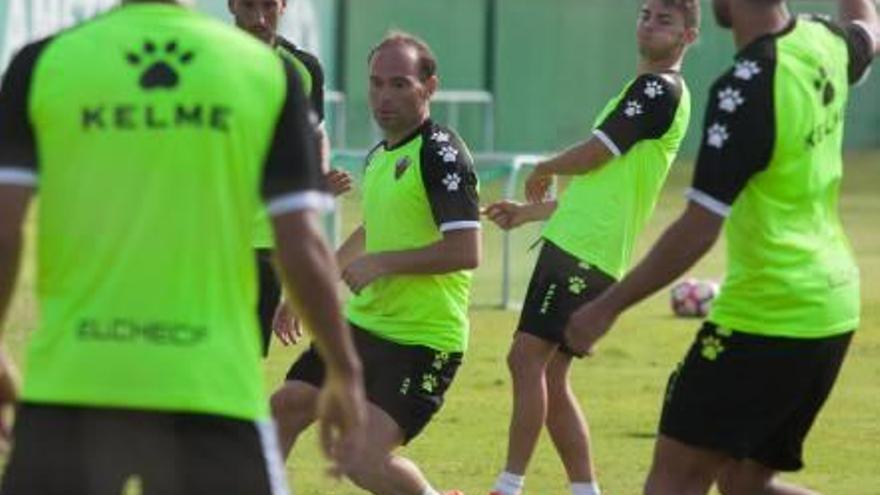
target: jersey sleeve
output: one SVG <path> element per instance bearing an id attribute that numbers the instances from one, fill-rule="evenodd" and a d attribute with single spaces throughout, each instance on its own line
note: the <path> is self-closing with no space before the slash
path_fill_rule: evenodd
<path id="1" fill-rule="evenodd" d="M 843 24 L 836 22 L 827 16 L 814 14 L 805 16 L 809 19 L 822 24 L 827 28 L 846 42 L 848 53 L 848 77 L 851 85 L 856 85 L 864 81 L 869 73 L 874 56 L 875 39 L 871 29 L 864 23 L 860 21 L 855 21 Z"/>
<path id="2" fill-rule="evenodd" d="M 640 141 L 659 138 L 668 131 L 674 121 L 682 93 L 682 84 L 680 78 L 670 75 L 647 74 L 639 77 L 631 85 L 617 106 L 594 131 L 594 135 L 600 139 L 616 157 L 626 153 Z"/>
<path id="3" fill-rule="evenodd" d="M 733 203 L 752 177 L 769 166 L 775 144 L 775 120 L 773 98 L 774 74 L 773 61 L 740 59 L 733 70 L 718 80 L 710 90 L 705 119 L 702 140 L 691 188 L 687 192 L 688 198 L 718 215 L 727 216 Z"/>
<path id="4" fill-rule="evenodd" d="M 12 60 L 4 76 L 0 90 L 0 183 L 27 186 L 37 186 L 38 160 L 35 133 L 29 114 L 29 101 L 34 69 L 39 55 L 50 39 L 47 39 L 24 47 Z"/>
<path id="5" fill-rule="evenodd" d="M 464 143 L 452 132 L 434 126 L 425 133 L 421 157 L 422 177 L 426 193 L 435 222 L 441 232 L 480 228 L 478 188 L 478 181 L 471 155 Z"/>
<path id="6" fill-rule="evenodd" d="M 325 94 L 325 79 L 323 70 L 319 61 L 316 57 L 309 55 L 302 59 L 312 78 L 312 90 L 309 98 L 313 109 L 317 116 L 319 124 L 324 122 L 325 116 L 324 104 Z"/>
<path id="7" fill-rule="evenodd" d="M 870 29 L 862 22 L 857 21 L 844 26 L 849 54 L 849 79 L 851 84 L 857 84 L 865 80 L 869 73 L 874 56 L 874 49 L 876 42 Z"/>
<path id="8" fill-rule="evenodd" d="M 315 145 L 312 116 L 295 68 L 287 61 L 282 60 L 284 67 L 286 82 L 286 93 L 284 102 L 280 112 L 264 167 L 262 193 L 270 215 L 278 215 L 304 209 L 326 210 L 333 207 L 333 200 L 322 188 L 322 176 Z"/>

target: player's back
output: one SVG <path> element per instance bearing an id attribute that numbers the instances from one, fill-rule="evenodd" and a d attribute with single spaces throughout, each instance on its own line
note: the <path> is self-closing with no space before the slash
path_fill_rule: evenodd
<path id="1" fill-rule="evenodd" d="M 723 111 L 707 132 L 706 149 L 737 149 L 743 166 L 757 169 L 732 206 L 727 223 L 729 270 L 721 293 L 709 318 L 734 329 L 780 336 L 821 337 L 850 330 L 858 324 L 859 286 L 858 271 L 838 216 L 838 199 L 843 170 L 842 148 L 846 107 L 853 66 L 845 37 L 835 25 L 809 17 L 795 20 L 785 32 L 756 41 L 741 52 L 734 68 L 717 82 L 713 90 Z"/>
<path id="2" fill-rule="evenodd" d="M 39 161 L 38 289 L 42 312 L 40 328 L 31 344 L 24 400 L 206 412 L 248 418 L 266 416 L 258 365 L 259 347 L 253 313 L 254 271 L 250 242 L 252 220 L 259 202 L 258 185 L 286 92 L 285 70 L 275 53 L 235 29 L 178 6 L 148 3 L 124 6 L 29 49 L 34 57 L 28 101 Z"/>

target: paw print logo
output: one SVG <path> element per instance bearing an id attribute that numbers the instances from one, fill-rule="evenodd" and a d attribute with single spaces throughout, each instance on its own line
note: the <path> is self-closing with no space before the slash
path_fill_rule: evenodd
<path id="1" fill-rule="evenodd" d="M 820 67 L 819 72 L 819 76 L 814 81 L 814 86 L 821 98 L 824 106 L 829 106 L 834 100 L 836 95 L 836 91 L 834 86 L 830 79 L 829 75 L 824 67 Z"/>
<path id="2" fill-rule="evenodd" d="M 628 118 L 632 118 L 639 115 L 643 115 L 644 111 L 642 104 L 636 100 L 631 100 L 627 102 L 624 113 Z"/>
<path id="3" fill-rule="evenodd" d="M 441 352 L 436 355 L 432 364 L 432 369 L 439 371 L 447 364 L 450 358 L 449 353 Z"/>
<path id="4" fill-rule="evenodd" d="M 707 145 L 717 149 L 722 149 L 727 141 L 730 137 L 727 127 L 719 123 L 715 123 L 707 130 Z"/>
<path id="5" fill-rule="evenodd" d="M 568 278 L 568 288 L 571 293 L 575 295 L 580 295 L 587 287 L 586 281 L 582 277 L 573 276 Z"/>
<path id="6" fill-rule="evenodd" d="M 439 382 L 437 376 L 433 374 L 424 374 L 422 377 L 421 389 L 428 393 L 433 393 L 438 386 Z"/>
<path id="7" fill-rule="evenodd" d="M 745 99 L 739 90 L 731 87 L 728 87 L 718 93 L 719 108 L 729 113 L 735 113 L 737 109 L 745 103 Z"/>
<path id="8" fill-rule="evenodd" d="M 710 361 L 716 361 L 719 356 L 725 349 L 721 340 L 716 337 L 708 336 L 701 339 L 701 353 L 702 357 Z"/>
<path id="9" fill-rule="evenodd" d="M 461 178 L 459 174 L 455 173 L 451 173 L 446 175 L 442 181 L 443 185 L 446 187 L 448 192 L 458 191 L 461 183 Z"/>
<path id="10" fill-rule="evenodd" d="M 446 163 L 454 163 L 457 159 L 458 153 L 459 155 L 459 150 L 454 147 L 450 145 L 444 145 L 438 152 L 438 154 L 442 159 Z"/>
<path id="11" fill-rule="evenodd" d="M 648 98 L 653 99 L 663 95 L 665 92 L 663 86 L 657 81 L 649 81 L 646 86 L 644 93 Z"/>
<path id="12" fill-rule="evenodd" d="M 438 143 L 449 143 L 451 138 L 450 134 L 442 131 L 434 131 L 431 137 L 432 140 Z"/>
<path id="13" fill-rule="evenodd" d="M 132 66 L 142 71 L 139 80 L 140 87 L 145 90 L 151 90 L 159 88 L 172 89 L 178 86 L 180 78 L 178 73 L 179 69 L 191 63 L 195 54 L 191 51 L 181 52 L 177 41 L 170 41 L 161 46 L 147 39 L 137 52 L 133 51 L 126 54 L 126 61 Z"/>
<path id="14" fill-rule="evenodd" d="M 411 384 L 411 381 L 409 377 L 405 377 L 400 386 L 399 393 L 402 395 L 407 395 Z"/>
<path id="15" fill-rule="evenodd" d="M 749 60 L 742 60 L 735 63 L 733 76 L 742 80 L 749 81 L 762 72 L 760 65 L 757 62 Z"/>

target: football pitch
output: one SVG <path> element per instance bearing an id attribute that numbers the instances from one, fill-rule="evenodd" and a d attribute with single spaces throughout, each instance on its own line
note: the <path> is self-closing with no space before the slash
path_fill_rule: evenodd
<path id="1" fill-rule="evenodd" d="M 841 205 L 843 218 L 862 272 L 863 318 L 838 383 L 806 445 L 806 471 L 785 478 L 830 495 L 880 495 L 880 294 L 880 153 L 849 155 Z M 690 343 L 700 321 L 673 318 L 669 309 L 666 291 L 627 313 L 592 358 L 574 364 L 571 381 L 590 421 L 599 479 L 605 494 L 637 494 L 649 466 L 662 394 L 668 376 Z M 501 237 L 496 228 L 485 225 L 484 264 L 475 277 L 470 350 L 447 397 L 447 403 L 423 435 L 405 449 L 405 455 L 417 462 L 437 488 L 462 490 L 469 495 L 485 494 L 503 465 L 511 400 L 505 358 L 518 313 L 491 307 L 500 300 Z M 333 481 L 324 476 L 325 464 L 318 450 L 313 430 L 302 437 L 286 468 L 297 495 L 337 495 L 362 493 L 350 483 Z M 34 325 L 32 258 L 28 256 L 3 340 L 20 364 L 26 334 Z M 564 473 L 547 435 L 543 436 L 526 477 L 526 495 L 548 495 L 569 493 Z M 647 231 L 642 235 L 640 254 L 681 211 L 691 170 L 687 165 L 676 165 Z M 513 235 L 512 300 L 520 301 L 536 255 L 527 249 L 538 233 L 533 227 Z M 264 373 L 269 390 L 276 386 L 301 348 L 282 348 L 275 341 Z M 723 274 L 724 248 L 720 242 L 691 275 L 703 278 L 720 278 Z M 344 233 L 357 221 L 354 199 L 344 201 Z M 498 197 L 498 184 L 483 184 L 484 203 Z"/>

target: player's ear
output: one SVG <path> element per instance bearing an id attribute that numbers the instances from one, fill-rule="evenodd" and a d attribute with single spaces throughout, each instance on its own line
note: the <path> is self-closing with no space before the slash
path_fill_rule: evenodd
<path id="1" fill-rule="evenodd" d="M 687 45 L 690 45 L 697 41 L 698 37 L 699 39 L 700 32 L 699 28 L 695 27 L 687 27 L 684 32 L 684 40 Z"/>
<path id="2" fill-rule="evenodd" d="M 439 80 L 438 76 L 434 75 L 428 78 L 424 83 L 424 86 L 426 93 L 425 97 L 430 98 L 435 94 L 439 87 Z"/>

